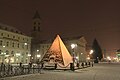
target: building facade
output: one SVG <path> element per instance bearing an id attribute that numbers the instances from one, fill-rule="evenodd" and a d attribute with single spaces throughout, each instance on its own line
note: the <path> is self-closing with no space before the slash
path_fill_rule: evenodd
<path id="1" fill-rule="evenodd" d="M 30 56 L 31 50 L 31 37 L 29 37 L 24 34 L 18 30 L 13 27 L 6 25 L 0 23 L 0 63 L 2 62 L 6 63 L 10 63 L 14 64 L 22 62 L 22 63 L 26 63 L 30 62 L 30 58 L 31 54 Z"/>

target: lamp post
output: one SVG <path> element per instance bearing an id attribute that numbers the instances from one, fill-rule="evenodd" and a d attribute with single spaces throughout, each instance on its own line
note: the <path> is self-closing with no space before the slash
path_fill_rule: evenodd
<path id="1" fill-rule="evenodd" d="M 74 49 L 76 45 L 75 44 L 71 44 L 71 46 L 73 53 L 73 62 L 72 71 L 74 71 L 74 68 L 75 58 L 74 59 L 75 55 Z"/>
<path id="2" fill-rule="evenodd" d="M 91 50 L 90 51 L 89 55 L 90 53 L 90 58 L 92 61 L 93 57 L 93 52 L 95 51 Z"/>

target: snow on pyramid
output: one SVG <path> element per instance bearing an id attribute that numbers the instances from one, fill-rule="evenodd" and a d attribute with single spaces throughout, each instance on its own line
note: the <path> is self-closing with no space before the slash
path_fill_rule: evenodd
<path id="1" fill-rule="evenodd" d="M 48 53 L 45 53 L 42 59 L 43 62 L 53 63 L 57 63 L 58 65 L 62 67 L 67 67 L 71 62 L 72 64 L 72 57 L 69 53 L 67 49 L 59 36 L 58 34 L 57 36 L 53 42 L 51 46 L 47 52 Z"/>

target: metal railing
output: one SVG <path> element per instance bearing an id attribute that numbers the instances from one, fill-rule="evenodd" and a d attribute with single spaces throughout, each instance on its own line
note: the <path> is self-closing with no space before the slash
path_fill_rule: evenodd
<path id="1" fill-rule="evenodd" d="M 19 65 L 15 66 L 14 66 L 10 64 L 2 64 L 4 63 L 0 64 L 0 78 L 14 76 L 23 75 L 27 74 L 40 73 L 41 73 L 42 66 L 40 65 L 42 64 L 31 65 L 33 66 L 28 65 L 24 65 L 18 66 Z"/>

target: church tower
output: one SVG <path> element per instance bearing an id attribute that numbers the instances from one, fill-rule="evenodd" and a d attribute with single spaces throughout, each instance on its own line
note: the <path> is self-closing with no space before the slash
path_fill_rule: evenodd
<path id="1" fill-rule="evenodd" d="M 33 17 L 33 24 L 32 22 L 33 27 L 31 33 L 32 40 L 31 49 L 31 62 L 36 62 L 37 58 L 36 56 L 38 53 L 38 51 L 36 51 L 40 48 L 39 47 L 41 36 L 40 37 L 41 33 L 40 30 L 41 32 L 40 26 L 41 28 L 41 19 L 39 14 L 37 10 L 35 14 Z"/>
<path id="2" fill-rule="evenodd" d="M 40 38 L 40 30 L 41 32 L 40 28 L 41 24 L 41 19 L 39 14 L 37 10 L 33 18 L 33 27 L 31 36 L 32 36 L 35 42 L 39 42 Z"/>

